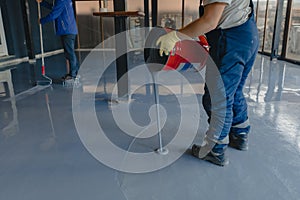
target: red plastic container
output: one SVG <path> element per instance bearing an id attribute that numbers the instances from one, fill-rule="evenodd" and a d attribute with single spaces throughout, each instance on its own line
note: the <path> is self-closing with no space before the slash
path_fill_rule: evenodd
<path id="1" fill-rule="evenodd" d="M 177 42 L 172 52 L 171 51 L 167 57 L 166 55 L 160 56 L 159 53 L 159 47 L 156 46 L 156 42 L 159 37 L 173 30 L 172 29 L 164 28 L 153 28 L 149 33 L 145 45 L 144 58 L 150 71 L 169 70 L 185 71 L 189 69 L 194 68 L 200 70 L 205 67 L 208 56 L 209 46 L 205 36 L 203 35 L 198 37 L 199 41 L 193 40 L 185 40 Z"/>

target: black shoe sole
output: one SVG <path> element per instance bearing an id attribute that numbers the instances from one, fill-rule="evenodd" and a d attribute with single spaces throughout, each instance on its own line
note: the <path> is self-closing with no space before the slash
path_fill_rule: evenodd
<path id="1" fill-rule="evenodd" d="M 215 157 L 209 156 L 207 156 L 202 159 L 209 162 L 210 162 L 219 166 L 223 166 L 222 167 L 227 165 L 229 164 L 229 160 L 221 161 Z"/>
<path id="2" fill-rule="evenodd" d="M 248 149 L 248 146 L 243 146 L 243 147 L 230 144 L 228 146 L 237 150 L 244 151 L 248 151 L 249 147 Z"/>
<path id="3" fill-rule="evenodd" d="M 198 145 L 193 145 L 193 146 L 191 150 L 192 155 L 197 158 L 203 160 L 207 161 L 219 166 L 225 166 L 229 164 L 229 160 L 226 158 L 225 157 L 223 161 L 219 159 L 219 158 L 215 156 L 210 153 L 209 153 L 203 158 L 199 158 L 198 156 L 200 148 Z"/>

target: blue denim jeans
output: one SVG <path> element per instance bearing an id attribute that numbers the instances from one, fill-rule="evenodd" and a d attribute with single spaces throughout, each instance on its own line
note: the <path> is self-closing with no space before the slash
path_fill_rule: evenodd
<path id="1" fill-rule="evenodd" d="M 228 144 L 228 136 L 229 132 L 242 133 L 248 133 L 250 129 L 250 125 L 248 123 L 247 104 L 243 94 L 244 85 L 248 75 L 254 63 L 258 49 L 259 43 L 259 38 L 256 24 L 254 20 L 253 13 L 249 20 L 240 26 L 227 29 L 217 29 L 208 33 L 207 38 L 210 45 L 210 55 L 217 67 L 224 85 L 224 92 L 226 104 L 223 109 L 226 109 L 223 127 L 221 133 L 218 133 L 216 144 L 212 150 L 217 153 L 222 153 L 226 148 Z M 209 88 L 206 84 L 202 102 L 205 110 L 209 117 L 208 121 L 210 122 L 211 118 L 211 112 L 212 106 Z M 216 77 L 205 77 L 208 79 L 213 79 Z M 244 124 L 246 126 L 239 127 L 240 124 Z"/>
<path id="2" fill-rule="evenodd" d="M 79 65 L 75 51 L 75 43 L 76 35 L 70 34 L 66 35 L 61 35 L 61 41 L 63 46 L 65 58 L 69 61 L 70 69 L 70 74 L 73 78 L 74 77 L 76 76 L 78 71 Z"/>

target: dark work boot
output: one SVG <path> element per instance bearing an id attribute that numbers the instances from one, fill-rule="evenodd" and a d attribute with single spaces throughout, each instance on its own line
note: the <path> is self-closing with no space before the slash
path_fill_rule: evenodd
<path id="1" fill-rule="evenodd" d="M 208 161 L 212 163 L 220 166 L 224 166 L 229 164 L 229 161 L 227 157 L 226 157 L 224 152 L 219 154 L 215 153 L 212 151 L 210 151 L 205 157 L 201 158 L 200 159 Z M 201 147 L 202 146 L 196 145 L 194 144 L 192 148 L 192 155 L 198 158 L 199 158 L 199 154 Z"/>
<path id="2" fill-rule="evenodd" d="M 229 136 L 229 146 L 236 149 L 243 151 L 247 151 L 248 149 L 248 134 L 246 133 L 242 133 L 236 134 L 230 133 Z"/>

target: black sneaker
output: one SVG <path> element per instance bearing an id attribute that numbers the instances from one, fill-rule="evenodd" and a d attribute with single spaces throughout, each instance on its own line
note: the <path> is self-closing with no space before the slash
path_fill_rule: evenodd
<path id="1" fill-rule="evenodd" d="M 66 74 L 60 78 L 63 80 L 65 80 L 69 75 L 70 77 L 70 74 Z"/>
<path id="2" fill-rule="evenodd" d="M 229 146 L 236 149 L 243 151 L 247 151 L 248 149 L 248 134 L 243 133 L 241 134 L 237 134 L 239 135 L 231 133 L 229 135 Z"/>
<path id="3" fill-rule="evenodd" d="M 208 161 L 212 163 L 220 166 L 224 166 L 229 164 L 229 160 L 228 159 L 225 155 L 225 153 L 219 154 L 217 154 L 212 151 L 210 151 L 205 157 L 201 158 L 200 159 Z M 198 158 L 199 158 L 199 154 L 201 146 L 199 146 L 194 144 L 192 148 L 192 155 Z"/>
<path id="4" fill-rule="evenodd" d="M 62 77 L 62 79 L 63 81 L 75 79 L 75 77 L 73 77 L 69 74 L 66 74 L 66 75 Z"/>

